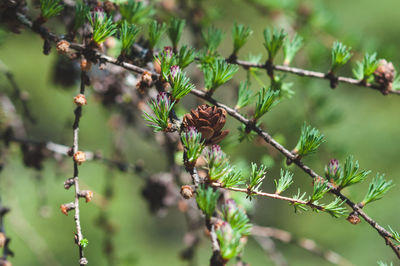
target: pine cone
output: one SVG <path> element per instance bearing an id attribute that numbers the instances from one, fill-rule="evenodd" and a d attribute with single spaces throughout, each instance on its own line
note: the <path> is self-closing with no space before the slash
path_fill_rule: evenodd
<path id="1" fill-rule="evenodd" d="M 199 106 L 194 110 L 193 108 L 190 113 L 191 114 L 186 114 L 183 119 L 183 124 L 186 129 L 190 127 L 194 127 L 202 134 L 202 138 L 205 140 L 205 144 L 209 145 L 219 143 L 229 132 L 229 130 L 225 130 L 221 131 L 225 124 L 226 120 L 226 113 L 225 109 L 219 108 L 216 106 L 211 107 L 206 104 L 202 104 L 204 105 Z"/>
<path id="2" fill-rule="evenodd" d="M 379 65 L 375 71 L 374 73 L 375 79 L 376 82 L 381 85 L 386 89 L 390 89 L 392 83 L 394 78 L 395 72 L 394 66 L 391 62 L 387 62 L 387 61 L 383 59 L 379 61 Z"/>

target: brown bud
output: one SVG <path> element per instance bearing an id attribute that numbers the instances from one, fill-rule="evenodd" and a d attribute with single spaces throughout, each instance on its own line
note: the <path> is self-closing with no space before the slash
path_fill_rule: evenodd
<path id="1" fill-rule="evenodd" d="M 376 69 L 374 73 L 375 80 L 378 84 L 382 85 L 383 89 L 390 90 L 391 88 L 392 83 L 394 79 L 395 74 L 395 70 L 393 64 L 383 59 L 379 60 L 379 65 Z"/>
<path id="2" fill-rule="evenodd" d="M 84 58 L 82 60 L 81 58 L 80 66 L 82 71 L 90 71 L 91 67 L 91 62 Z"/>
<path id="3" fill-rule="evenodd" d="M 86 203 L 87 203 L 91 201 L 93 197 L 93 192 L 89 190 L 81 190 L 80 192 L 79 190 L 78 196 L 86 199 Z"/>
<path id="4" fill-rule="evenodd" d="M 62 204 L 60 207 L 61 212 L 67 216 L 68 216 L 68 212 L 73 209 L 75 209 L 75 207 L 74 203 L 65 203 L 67 204 Z"/>
<path id="5" fill-rule="evenodd" d="M 85 153 L 81 151 L 77 151 L 73 156 L 74 161 L 79 165 L 80 165 L 84 162 L 86 161 L 86 157 Z"/>
<path id="6" fill-rule="evenodd" d="M 104 10 L 108 13 L 110 13 L 114 11 L 115 9 L 115 8 L 114 4 L 110 1 L 106 0 L 108 1 L 104 1 L 103 6 Z"/>
<path id="7" fill-rule="evenodd" d="M 361 222 L 361 221 L 357 212 L 352 212 L 352 214 L 351 212 L 347 218 L 347 221 L 351 222 L 350 223 L 355 225 Z"/>
<path id="8" fill-rule="evenodd" d="M 64 183 L 64 188 L 68 190 L 71 186 L 73 186 L 75 182 L 74 178 L 68 178 Z"/>
<path id="9" fill-rule="evenodd" d="M 78 106 L 82 106 L 87 104 L 87 102 L 86 98 L 84 94 L 78 94 L 78 95 L 74 97 L 74 103 Z"/>
<path id="10" fill-rule="evenodd" d="M 205 140 L 205 144 L 209 145 L 211 144 L 215 144 L 219 142 L 228 135 L 229 131 L 227 130 L 222 130 L 226 122 L 226 110 L 222 108 L 215 106 L 211 107 L 207 104 L 203 104 L 195 109 L 192 109 L 190 113 L 185 115 L 183 119 L 183 124 L 186 129 L 190 127 L 194 127 L 202 134 L 202 138 Z"/>
<path id="11" fill-rule="evenodd" d="M 144 72 L 143 73 L 141 77 L 141 79 L 147 86 L 151 86 L 152 82 L 152 74 L 150 72 L 146 71 Z"/>
<path id="12" fill-rule="evenodd" d="M 183 197 L 183 198 L 188 199 L 190 199 L 193 195 L 193 190 L 191 186 L 187 185 L 183 185 L 180 192 Z"/>
<path id="13" fill-rule="evenodd" d="M 6 235 L 2 232 L 0 232 L 0 248 L 3 248 L 5 246 L 7 239 Z"/>
<path id="14" fill-rule="evenodd" d="M 69 51 L 70 44 L 69 42 L 65 40 L 63 40 L 59 41 L 56 45 L 56 49 L 59 54 L 64 54 L 69 53 L 70 49 Z"/>

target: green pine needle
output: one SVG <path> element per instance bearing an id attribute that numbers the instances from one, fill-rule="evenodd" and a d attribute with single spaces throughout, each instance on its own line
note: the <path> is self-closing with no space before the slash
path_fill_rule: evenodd
<path id="1" fill-rule="evenodd" d="M 266 171 L 267 168 L 265 166 L 261 164 L 259 168 L 257 166 L 255 163 L 251 163 L 251 171 L 249 181 L 247 187 L 250 191 L 256 192 L 260 192 L 260 190 L 259 189 L 262 184 L 263 180 L 265 179 Z"/>
<path id="2" fill-rule="evenodd" d="M 179 70 L 175 75 L 175 76 L 170 78 L 171 90 L 171 96 L 172 100 L 174 100 L 178 101 L 188 94 L 195 88 L 195 85 L 191 83 L 189 78 L 187 77 L 185 73 Z"/>
<path id="3" fill-rule="evenodd" d="M 207 164 L 206 168 L 208 171 L 208 175 L 210 180 L 212 181 L 216 181 L 220 179 L 223 179 L 223 177 L 228 176 L 231 170 L 231 166 L 229 164 L 229 160 L 225 153 L 222 151 L 220 146 L 218 145 L 214 145 L 211 147 L 207 147 L 205 153 L 204 158 Z M 227 182 L 227 180 L 224 181 Z"/>
<path id="4" fill-rule="evenodd" d="M 204 185 L 200 185 L 196 190 L 196 201 L 200 210 L 205 214 L 207 218 L 210 218 L 213 214 L 216 208 L 218 198 L 220 197 L 220 194 L 218 190 L 215 190 L 211 187 L 207 187 L 206 189 Z"/>
<path id="5" fill-rule="evenodd" d="M 112 17 L 107 17 L 106 13 L 99 12 L 95 12 L 93 17 L 90 13 L 87 14 L 87 18 L 88 18 L 93 29 L 93 36 L 92 38 L 95 43 L 99 44 L 103 42 L 109 37 L 113 35 L 117 30 L 116 26 L 113 22 Z"/>
<path id="6" fill-rule="evenodd" d="M 369 186 L 368 191 L 366 195 L 361 203 L 363 206 L 374 201 L 381 199 L 386 192 L 395 185 L 393 183 L 392 185 L 392 180 L 387 181 L 384 177 L 386 176 L 383 174 L 381 175 L 377 174 L 376 176 L 371 182 Z"/>
<path id="7" fill-rule="evenodd" d="M 314 184 L 313 189 L 313 193 L 310 199 L 310 202 L 315 202 L 323 197 L 329 190 L 329 188 L 326 181 L 322 178 L 320 177 L 316 177 L 313 182 Z"/>
<path id="8" fill-rule="evenodd" d="M 328 213 L 333 217 L 337 218 L 343 216 L 347 214 L 347 210 L 343 205 L 345 201 L 341 201 L 339 198 L 335 198 L 335 200 L 326 205 L 322 205 L 322 206 L 324 209 L 324 211 Z"/>
<path id="9" fill-rule="evenodd" d="M 89 6 L 86 5 L 79 2 L 77 2 L 75 7 L 75 11 L 74 26 L 73 28 L 75 31 L 79 29 L 86 21 L 87 15 L 90 11 L 90 10 Z"/>
<path id="10" fill-rule="evenodd" d="M 162 36 L 166 31 L 167 30 L 167 26 L 164 22 L 159 24 L 156 20 L 153 20 L 149 25 L 148 35 L 149 47 L 152 51 L 154 49 L 159 42 Z"/>
<path id="11" fill-rule="evenodd" d="M 228 222 L 233 230 L 234 231 L 239 233 L 242 235 L 250 235 L 252 226 L 248 217 L 244 210 L 238 207 L 235 202 L 231 199 L 230 199 L 223 205 L 222 210 L 222 216 L 224 220 Z"/>
<path id="12" fill-rule="evenodd" d="M 201 133 L 196 130 L 196 129 L 192 127 L 188 131 L 182 132 L 181 137 L 182 142 L 184 146 L 186 149 L 186 156 L 189 163 L 195 163 L 200 156 L 204 148 L 204 140 L 202 140 L 202 138 Z"/>
<path id="13" fill-rule="evenodd" d="M 250 88 L 250 82 L 246 81 L 242 81 L 244 82 L 240 82 L 238 93 L 238 97 L 235 109 L 239 109 L 243 108 L 249 104 L 252 100 L 252 92 Z"/>
<path id="14" fill-rule="evenodd" d="M 185 20 L 176 18 L 173 18 L 170 23 L 170 27 L 168 29 L 168 35 L 171 41 L 173 48 L 176 49 L 181 38 L 184 28 L 185 24 Z"/>
<path id="15" fill-rule="evenodd" d="M 351 47 L 349 47 L 341 43 L 342 42 L 335 41 L 333 45 L 331 53 L 332 54 L 331 73 L 335 72 L 338 68 L 344 65 L 348 62 L 352 55 L 350 51 L 351 51 Z"/>
<path id="16" fill-rule="evenodd" d="M 264 45 L 266 48 L 268 52 L 268 60 L 272 62 L 278 52 L 282 46 L 285 38 L 286 38 L 287 34 L 287 32 L 286 34 L 282 28 L 279 32 L 279 30 L 275 29 L 272 31 L 268 28 L 267 27 L 264 31 Z"/>
<path id="17" fill-rule="evenodd" d="M 253 30 L 248 27 L 247 27 L 242 24 L 238 24 L 235 22 L 233 27 L 232 29 L 233 49 L 233 54 L 236 55 L 240 49 L 244 46 L 250 37 L 253 33 Z"/>
<path id="18" fill-rule="evenodd" d="M 224 36 L 223 32 L 219 29 L 218 29 L 213 26 L 212 26 L 207 29 L 207 31 L 202 31 L 202 35 L 205 45 L 206 48 L 210 55 L 211 54 L 215 54 L 217 49 L 221 42 Z"/>
<path id="19" fill-rule="evenodd" d="M 289 172 L 290 171 L 285 171 L 282 169 L 281 168 L 280 174 L 280 178 L 277 182 L 277 180 L 274 180 L 276 187 L 275 195 L 276 194 L 280 194 L 285 191 L 290 187 L 290 185 L 294 183 L 293 180 L 293 173 Z"/>
<path id="20" fill-rule="evenodd" d="M 313 153 L 316 152 L 317 148 L 324 142 L 324 135 L 320 133 L 317 129 L 313 128 L 309 125 L 307 126 L 304 122 L 301 132 L 300 138 L 297 144 L 295 149 L 297 154 L 300 156 L 305 156 Z"/>
<path id="21" fill-rule="evenodd" d="M 152 5 L 148 5 L 146 6 L 143 1 L 128 0 L 126 3 L 119 5 L 119 8 L 122 18 L 131 24 L 143 24 L 147 22 L 155 13 L 155 10 Z"/>
<path id="22" fill-rule="evenodd" d="M 64 8 L 64 7 L 61 0 L 40 0 L 40 5 L 41 15 L 43 18 L 47 20 L 59 14 Z"/>
<path id="23" fill-rule="evenodd" d="M 284 62 L 285 65 L 289 65 L 292 61 L 297 53 L 303 45 L 303 38 L 300 36 L 296 34 L 295 34 L 291 40 L 288 38 L 285 39 L 283 44 Z"/>
<path id="24" fill-rule="evenodd" d="M 129 23 L 125 21 L 121 24 L 120 29 L 120 38 L 122 46 L 121 49 L 122 52 L 129 54 L 130 50 L 130 49 L 136 40 L 139 32 L 140 31 L 138 27 L 137 26 L 133 24 L 129 24 Z"/>
<path id="25" fill-rule="evenodd" d="M 238 65 L 233 64 L 229 64 L 223 59 L 217 59 L 209 65 L 205 65 L 203 70 L 204 74 L 205 82 L 205 86 L 208 91 L 213 92 L 219 87 L 231 79 L 234 75 L 239 69 Z"/>
<path id="26" fill-rule="evenodd" d="M 351 185 L 361 182 L 366 179 L 367 175 L 372 171 L 369 171 L 363 170 L 359 172 L 359 166 L 358 161 L 353 162 L 353 156 L 349 156 L 346 160 L 340 176 L 340 182 L 339 184 L 341 188 L 344 188 Z"/>
<path id="27" fill-rule="evenodd" d="M 154 117 L 146 112 L 144 112 L 144 116 L 143 116 L 146 121 L 151 122 L 147 125 L 154 129 L 154 132 L 163 131 L 169 128 L 169 115 L 175 103 L 176 102 L 171 102 L 166 94 L 167 93 L 161 93 L 157 96 L 157 100 L 151 100 L 149 104 L 154 113 Z"/>
<path id="28" fill-rule="evenodd" d="M 177 65 L 182 69 L 186 68 L 189 65 L 195 60 L 196 54 L 195 49 L 193 48 L 188 47 L 187 45 L 183 45 L 180 49 L 176 56 L 177 61 Z"/>
<path id="29" fill-rule="evenodd" d="M 264 87 L 259 91 L 257 95 L 258 97 L 256 104 L 256 108 L 255 112 L 254 117 L 256 120 L 260 118 L 266 113 L 275 105 L 279 102 L 279 91 L 275 91 L 270 88 L 268 90 Z"/>
<path id="30" fill-rule="evenodd" d="M 379 62 L 377 58 L 376 59 L 377 54 L 376 53 L 370 54 L 366 53 L 362 61 L 360 62 L 356 62 L 356 66 L 353 69 L 353 74 L 356 79 L 370 82 L 373 78 L 373 74 L 379 65 Z"/>

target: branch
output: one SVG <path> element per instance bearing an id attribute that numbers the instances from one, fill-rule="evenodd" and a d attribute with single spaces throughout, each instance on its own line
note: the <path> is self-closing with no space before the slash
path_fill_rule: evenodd
<path id="1" fill-rule="evenodd" d="M 278 240 L 286 244 L 293 244 L 298 246 L 301 248 L 306 250 L 315 255 L 323 258 L 329 262 L 336 265 L 347 266 L 354 265 L 337 253 L 331 250 L 324 248 L 319 247 L 315 241 L 311 239 L 305 238 L 297 238 L 293 236 L 290 232 L 275 228 L 269 227 L 264 227 L 256 225 L 253 225 L 251 234 L 256 240 L 260 237 L 264 237 L 273 238 Z"/>

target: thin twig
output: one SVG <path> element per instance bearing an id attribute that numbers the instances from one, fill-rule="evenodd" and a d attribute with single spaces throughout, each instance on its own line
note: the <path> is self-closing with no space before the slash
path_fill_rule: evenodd
<path id="1" fill-rule="evenodd" d="M 273 238 L 278 240 L 286 244 L 293 244 L 298 246 L 301 248 L 306 250 L 315 255 L 323 258 L 333 264 L 338 265 L 345 266 L 349 266 L 354 265 L 337 253 L 333 251 L 319 246 L 314 240 L 306 238 L 297 238 L 293 236 L 290 232 L 275 228 L 269 227 L 264 227 L 256 225 L 253 225 L 251 233 L 255 238 L 262 237 Z"/>

